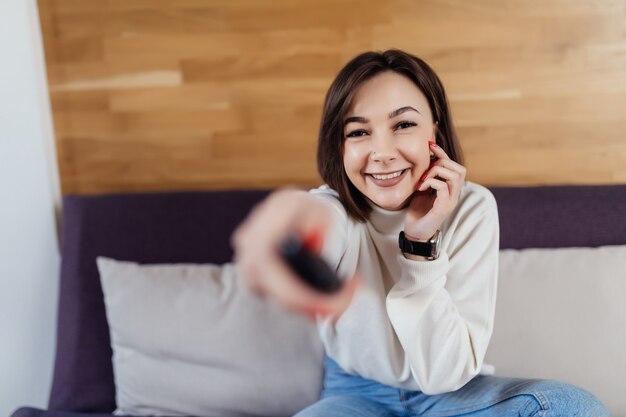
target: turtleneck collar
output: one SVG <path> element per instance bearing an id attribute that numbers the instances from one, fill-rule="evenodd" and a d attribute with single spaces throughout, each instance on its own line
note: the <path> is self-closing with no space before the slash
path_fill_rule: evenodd
<path id="1" fill-rule="evenodd" d="M 396 235 L 403 229 L 406 212 L 406 208 L 394 211 L 384 209 L 370 202 L 372 209 L 370 216 L 369 222 L 374 229 L 381 234 L 392 235 Z"/>

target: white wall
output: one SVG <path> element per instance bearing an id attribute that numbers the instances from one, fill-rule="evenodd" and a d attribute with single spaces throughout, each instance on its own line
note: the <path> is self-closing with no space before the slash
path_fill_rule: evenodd
<path id="1" fill-rule="evenodd" d="M 46 407 L 51 382 L 54 347 L 57 290 L 58 286 L 59 250 L 56 238 L 54 210 L 59 198 L 58 179 L 54 154 L 50 114 L 39 26 L 35 0 L 0 0 L 0 144 L 0 417 L 7 417 L 19 406 L 26 405 Z"/>

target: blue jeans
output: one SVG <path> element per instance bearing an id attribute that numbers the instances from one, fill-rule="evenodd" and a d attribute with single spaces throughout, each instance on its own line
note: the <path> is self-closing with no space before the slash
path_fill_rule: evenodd
<path id="1" fill-rule="evenodd" d="M 384 385 L 377 382 L 346 373 L 331 359 L 327 357 L 325 361 L 324 389 L 321 400 L 298 413 L 295 417 L 408 417 L 419 416 L 438 417 L 451 416 L 486 417 L 531 417 L 609 417 L 609 413 L 601 402 L 590 393 L 575 386 L 557 381 L 530 379 L 506 378 L 491 376 L 477 376 L 460 389 L 453 392 L 430 396 L 417 391 L 408 391 Z"/>

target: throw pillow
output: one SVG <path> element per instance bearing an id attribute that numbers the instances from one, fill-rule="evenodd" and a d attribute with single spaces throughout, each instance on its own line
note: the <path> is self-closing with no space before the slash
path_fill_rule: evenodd
<path id="1" fill-rule="evenodd" d="M 618 245 L 593 248 L 576 248 L 505 250 L 500 251 L 499 282 L 494 331 L 486 359 L 496 367 L 496 374 L 504 376 L 554 379 L 575 384 L 593 393 L 605 403 L 611 412 L 626 409 L 626 398 L 623 394 L 623 381 L 626 368 L 626 301 L 626 246 Z"/>
<path id="2" fill-rule="evenodd" d="M 117 403 L 116 414 L 133 415 L 180 416 L 184 415 L 236 417 L 253 416 L 290 416 L 318 399 L 321 390 L 323 350 L 314 324 L 298 316 L 290 314 L 251 293 L 234 265 L 201 265 L 197 264 L 145 265 L 99 257 L 97 263 L 101 278 L 113 352 L 113 363 Z"/>

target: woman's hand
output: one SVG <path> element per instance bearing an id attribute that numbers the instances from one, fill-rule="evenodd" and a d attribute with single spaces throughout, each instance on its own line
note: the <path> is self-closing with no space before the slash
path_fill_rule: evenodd
<path id="1" fill-rule="evenodd" d="M 460 193 L 466 177 L 466 168 L 452 160 L 448 156 L 435 142 L 430 142 L 429 146 L 437 158 L 430 166 L 422 178 L 414 195 L 411 200 L 405 221 L 404 232 L 410 240 L 425 241 L 431 238 L 458 204 Z"/>
<path id="2" fill-rule="evenodd" d="M 281 258 L 278 252 L 278 248 L 283 239 L 291 233 L 296 233 L 309 242 L 308 246 L 319 253 L 323 244 L 323 238 L 331 225 L 331 213 L 329 208 L 317 198 L 303 191 L 291 190 L 282 190 L 273 193 L 265 200 L 253 209 L 249 216 L 241 223 L 232 236 L 232 244 L 235 251 L 235 260 L 252 289 L 261 295 L 270 297 L 288 309 L 314 317 L 318 315 L 329 316 L 335 321 L 348 306 L 358 283 L 357 278 L 348 279 L 338 292 L 327 294 L 318 292 L 298 278 Z"/>

